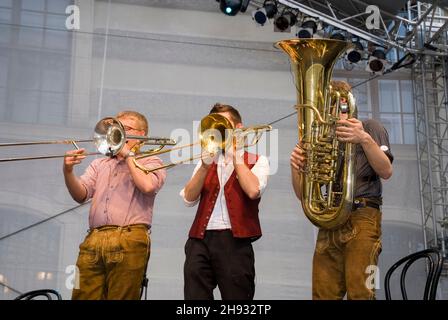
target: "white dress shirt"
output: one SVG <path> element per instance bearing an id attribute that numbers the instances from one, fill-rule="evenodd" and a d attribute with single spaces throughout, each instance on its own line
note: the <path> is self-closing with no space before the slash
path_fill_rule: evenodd
<path id="1" fill-rule="evenodd" d="M 231 157 L 226 157 L 221 154 L 218 159 L 217 166 L 217 173 L 220 187 L 216 202 L 206 229 L 209 230 L 226 229 L 230 229 L 231 225 L 224 192 L 224 187 L 234 170 L 233 161 Z M 270 169 L 268 159 L 264 156 L 260 155 L 257 161 L 250 171 L 258 178 L 259 184 L 259 191 L 258 196 L 260 198 L 266 187 Z M 200 196 L 195 201 L 187 201 L 185 198 L 185 193 L 183 188 L 180 193 L 180 195 L 183 199 L 186 206 L 191 207 L 195 206 L 200 200 Z M 199 161 L 193 172 L 192 177 L 194 176 L 201 166 L 203 162 Z"/>

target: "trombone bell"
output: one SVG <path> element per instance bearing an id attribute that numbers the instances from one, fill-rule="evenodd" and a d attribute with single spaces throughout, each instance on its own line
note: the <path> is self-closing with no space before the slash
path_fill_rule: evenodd
<path id="1" fill-rule="evenodd" d="M 99 153 L 85 153 L 82 155 L 95 155 L 102 154 L 106 156 L 112 157 L 118 154 L 125 144 L 127 139 L 131 139 L 140 140 L 143 144 L 160 146 L 154 150 L 145 151 L 140 153 L 141 157 L 151 156 L 155 152 L 159 151 L 167 145 L 174 145 L 178 144 L 175 140 L 167 138 L 142 136 L 127 135 L 123 126 L 117 118 L 107 117 L 100 120 L 96 125 L 94 129 L 93 139 L 77 140 L 71 139 L 51 141 L 45 141 L 13 143 L 1 143 L 0 147 L 10 147 L 34 145 L 55 144 L 73 144 L 78 150 L 79 148 L 76 143 L 83 142 L 94 142 L 95 145 Z M 0 162 L 6 162 L 26 160 L 32 160 L 71 157 L 72 155 L 63 154 L 65 155 L 47 155 L 28 157 L 4 158 L 0 158 Z"/>
<path id="2" fill-rule="evenodd" d="M 120 121 L 114 118 L 108 117 L 99 121 L 96 125 L 94 131 L 94 135 L 93 140 L 95 144 L 98 151 L 102 154 L 111 157 L 117 155 L 120 151 L 124 145 L 126 141 L 126 137 L 124 128 Z"/>
<path id="3" fill-rule="evenodd" d="M 219 114 L 215 113 L 216 114 L 211 114 L 205 117 L 201 120 L 200 127 L 199 137 L 202 149 L 210 154 L 215 155 L 221 150 L 225 150 L 230 138 L 226 135 L 226 131 L 232 129 L 233 127 L 230 121 L 225 117 Z"/>
<path id="4" fill-rule="evenodd" d="M 135 161 L 136 166 L 147 174 L 162 169 L 168 169 L 180 164 L 202 158 L 202 153 L 207 153 L 213 156 L 220 152 L 224 151 L 233 146 L 233 138 L 237 135 L 241 135 L 245 137 L 249 134 L 255 133 L 255 137 L 250 144 L 245 144 L 244 148 L 257 144 L 263 132 L 272 130 L 272 125 L 263 125 L 246 127 L 242 128 L 234 129 L 232 123 L 224 116 L 217 113 L 206 115 L 201 121 L 199 131 L 199 137 L 202 150 L 201 154 L 193 156 L 187 159 L 172 163 L 167 164 L 159 167 L 149 169 L 140 165 Z M 152 153 L 152 156 L 179 150 L 197 145 L 198 143 L 196 143 L 175 147 L 171 149 Z M 141 157 L 138 157 L 134 160 L 137 160 Z"/>

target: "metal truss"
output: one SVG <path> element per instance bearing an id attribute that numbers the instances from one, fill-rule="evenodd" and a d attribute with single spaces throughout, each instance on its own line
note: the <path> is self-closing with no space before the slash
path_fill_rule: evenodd
<path id="1" fill-rule="evenodd" d="M 448 232 L 448 154 L 448 102 L 447 98 L 448 90 L 447 85 L 448 57 L 442 57 L 426 56 L 413 68 L 415 109 L 418 158 L 422 214 L 422 222 L 424 238 L 427 247 L 435 247 L 440 248 L 445 256 L 447 256 Z"/>
<path id="2" fill-rule="evenodd" d="M 418 166 L 419 171 L 423 234 L 426 247 L 433 247 L 441 249 L 444 256 L 448 256 L 448 167 L 448 56 L 423 55 L 413 68 L 413 81 L 417 144 Z M 416 3 L 411 9 L 417 17 L 425 17 L 413 31 L 413 41 L 416 45 L 421 44 L 429 50 L 437 50 L 439 47 L 446 51 L 448 38 L 447 27 L 448 22 L 436 21 L 435 15 L 436 11 L 432 11 L 431 15 L 425 14 L 430 8 L 430 4 Z M 441 24 L 439 28 L 433 28 L 437 22 Z"/>
<path id="3" fill-rule="evenodd" d="M 445 5 L 438 1 L 428 4 L 417 2 L 413 5 L 411 0 L 404 4 L 403 8 L 393 15 L 390 11 L 380 10 L 380 29 L 368 29 L 366 23 L 371 11 L 365 11 L 369 6 L 377 2 L 379 9 L 382 1 L 372 1 L 366 2 L 358 0 L 336 1 L 314 0 L 299 1 L 295 0 L 278 0 L 280 4 L 297 10 L 305 15 L 319 18 L 319 20 L 338 29 L 346 31 L 351 34 L 374 44 L 387 48 L 395 48 L 407 52 L 423 55 L 448 55 L 448 49 L 445 43 L 440 43 L 441 35 L 448 30 L 448 16 L 444 16 Z M 419 35 L 422 24 L 425 24 L 425 30 L 428 34 L 424 38 L 426 42 L 416 41 L 423 38 Z"/>

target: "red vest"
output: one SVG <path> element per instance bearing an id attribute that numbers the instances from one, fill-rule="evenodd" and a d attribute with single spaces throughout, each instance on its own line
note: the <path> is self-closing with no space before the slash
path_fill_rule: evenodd
<path id="1" fill-rule="evenodd" d="M 235 170 L 234 170 L 224 187 L 224 192 L 232 230 L 233 236 L 237 238 L 252 238 L 255 240 L 261 237 L 261 229 L 258 214 L 259 211 L 258 206 L 260 198 L 253 200 L 247 196 L 239 184 Z M 207 226 L 215 205 L 220 188 L 217 170 L 217 164 L 213 163 L 209 169 L 201 193 L 201 197 L 195 219 L 189 233 L 189 237 L 203 239 Z M 258 155 L 251 154 L 244 152 L 244 163 L 251 169 L 258 159 Z"/>

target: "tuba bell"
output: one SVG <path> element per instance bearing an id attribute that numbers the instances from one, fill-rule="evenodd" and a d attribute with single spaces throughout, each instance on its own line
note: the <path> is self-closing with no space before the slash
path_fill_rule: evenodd
<path id="1" fill-rule="evenodd" d="M 307 162 L 301 179 L 302 191 L 302 205 L 304 213 L 311 222 L 319 228 L 328 229 L 334 229 L 344 224 L 348 219 L 352 208 L 355 173 L 355 146 L 350 143 L 340 143 L 335 136 L 336 123 L 339 118 L 341 96 L 347 100 L 350 118 L 355 111 L 354 99 L 351 93 L 331 88 L 330 82 L 334 66 L 338 59 L 351 45 L 345 41 L 324 39 L 294 39 L 277 42 L 276 46 L 284 51 L 289 56 L 296 83 L 299 140 L 307 155 Z M 339 161 L 339 155 L 343 155 L 344 161 Z"/>

